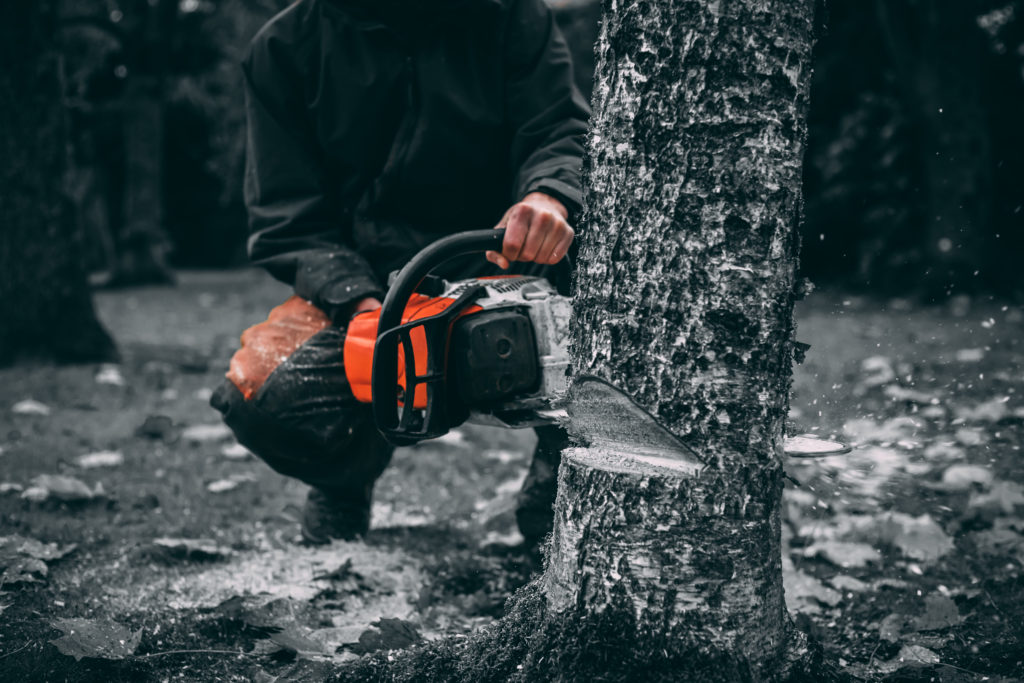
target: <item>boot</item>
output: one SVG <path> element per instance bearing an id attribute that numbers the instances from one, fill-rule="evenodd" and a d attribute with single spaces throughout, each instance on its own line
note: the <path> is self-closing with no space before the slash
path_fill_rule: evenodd
<path id="1" fill-rule="evenodd" d="M 358 537 L 365 536 L 369 529 L 372 498 L 373 482 L 360 489 L 345 491 L 328 490 L 312 487 L 308 494 L 301 521 L 301 531 L 303 539 L 308 543 L 316 545 L 326 544 L 334 540 L 353 540 Z"/>

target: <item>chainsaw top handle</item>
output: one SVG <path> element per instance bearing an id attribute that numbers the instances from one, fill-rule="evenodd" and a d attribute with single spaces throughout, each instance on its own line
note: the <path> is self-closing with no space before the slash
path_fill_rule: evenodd
<path id="1" fill-rule="evenodd" d="M 372 405 L 376 428 L 392 443 L 399 446 L 410 445 L 424 439 L 440 436 L 448 431 L 448 406 L 444 355 L 447 344 L 448 329 L 456 317 L 482 293 L 482 288 L 472 288 L 442 313 L 429 319 L 402 324 L 402 317 L 408 302 L 425 277 L 435 268 L 451 258 L 467 254 L 492 250 L 501 252 L 505 229 L 488 229 L 460 233 L 445 237 L 427 246 L 412 258 L 399 272 L 386 295 L 379 316 L 377 341 L 374 350 L 371 381 Z M 418 375 L 415 368 L 410 333 L 412 327 L 422 327 L 428 347 L 426 375 Z M 404 405 L 398 410 L 399 396 L 398 348 L 401 343 L 404 352 L 406 385 Z M 427 396 L 427 409 L 418 424 L 413 400 L 418 385 L 425 385 Z"/>

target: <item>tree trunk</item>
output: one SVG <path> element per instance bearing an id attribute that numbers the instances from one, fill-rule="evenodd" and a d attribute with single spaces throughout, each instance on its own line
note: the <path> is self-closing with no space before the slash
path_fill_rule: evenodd
<path id="1" fill-rule="evenodd" d="M 700 454 L 706 466 L 699 474 L 597 442 L 564 453 L 545 588 L 550 608 L 593 614 L 624 598 L 639 628 L 655 626 L 674 635 L 680 646 L 743 660 L 753 678 L 773 676 L 790 636 L 782 589 L 780 525 L 782 432 L 791 378 L 795 273 L 812 38 L 812 1 L 735 0 L 730 3 L 677 0 L 607 1 L 599 43 L 591 138 L 585 167 L 587 219 L 581 241 L 573 324 L 574 374 L 596 374 L 623 389 Z"/>
<path id="2" fill-rule="evenodd" d="M 61 188 L 65 151 L 58 64 L 52 45 L 54 22 L 53 3 L 42 1 L 11 4 L 0 24 L 0 156 L 3 160 L 0 181 L 0 364 L 10 363 L 22 354 L 43 355 L 66 361 L 110 359 L 115 346 L 96 318 L 79 255 L 79 245 Z"/>
<path id="3" fill-rule="evenodd" d="M 132 39 L 125 52 L 129 63 L 128 81 L 122 101 L 123 143 L 125 158 L 124 199 L 121 231 L 117 238 L 117 261 L 111 284 L 118 286 L 157 283 L 173 283 L 173 277 L 166 263 L 169 241 L 165 227 L 164 151 L 165 93 L 170 47 L 169 40 L 177 10 L 177 0 L 151 0 L 135 3 L 133 15 L 135 23 Z"/>

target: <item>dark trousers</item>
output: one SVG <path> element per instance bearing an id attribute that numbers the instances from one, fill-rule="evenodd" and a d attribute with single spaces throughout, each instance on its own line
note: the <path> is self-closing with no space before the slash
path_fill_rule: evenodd
<path id="1" fill-rule="evenodd" d="M 312 486 L 338 496 L 364 496 L 389 463 L 394 449 L 375 429 L 370 405 L 356 401 L 347 381 L 343 364 L 344 330 L 330 324 L 310 337 L 273 370 L 259 389 L 247 400 L 230 380 L 215 391 L 210 403 L 220 412 L 240 443 L 281 474 L 296 478 Z M 536 540 L 550 531 L 560 453 L 568 444 L 566 434 L 558 427 L 536 428 L 538 441 L 527 478 L 519 495 L 517 517 L 521 531 L 530 540 Z"/>

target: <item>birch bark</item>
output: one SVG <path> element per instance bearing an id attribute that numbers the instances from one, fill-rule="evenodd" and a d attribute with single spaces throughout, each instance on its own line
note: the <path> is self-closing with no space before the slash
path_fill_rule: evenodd
<path id="1" fill-rule="evenodd" d="M 782 427 L 787 410 L 793 354 L 793 304 L 796 297 L 797 228 L 801 218 L 801 178 L 811 64 L 813 2 L 772 0 L 606 0 L 597 56 L 592 125 L 585 171 L 587 217 L 580 244 L 573 326 L 574 373 L 596 375 L 622 388 L 699 453 L 707 464 L 696 477 L 668 464 L 652 465 L 596 443 L 564 453 L 545 588 L 550 609 L 596 613 L 626 595 L 639 625 L 662 624 L 693 647 L 735 655 L 749 662 L 753 671 L 766 674 L 785 648 L 789 632 L 782 591 L 780 531 Z"/>

